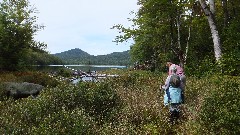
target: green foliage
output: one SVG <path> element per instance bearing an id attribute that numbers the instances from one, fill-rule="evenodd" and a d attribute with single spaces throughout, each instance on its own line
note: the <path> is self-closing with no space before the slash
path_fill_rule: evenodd
<path id="1" fill-rule="evenodd" d="M 221 74 L 233 76 L 239 76 L 239 72 L 240 73 L 238 66 L 239 67 L 240 56 L 238 52 L 231 52 L 227 53 L 224 53 L 219 63 L 216 63 L 214 59 L 209 57 L 204 57 L 206 58 L 198 63 L 192 62 L 193 65 L 189 65 L 185 67 L 185 70 L 188 75 L 200 77 L 207 76 L 213 74 Z"/>
<path id="2" fill-rule="evenodd" d="M 79 109 L 75 109 L 71 111 L 66 111 L 63 107 L 63 109 L 56 112 L 47 117 L 45 117 L 41 123 L 37 127 L 33 127 L 32 132 L 32 133 L 44 135 L 45 134 L 96 134 L 96 131 L 94 131 L 95 128 L 93 123 L 94 123 L 91 119 L 88 114 L 86 114 L 84 110 Z"/>
<path id="3" fill-rule="evenodd" d="M 239 69 L 240 65 L 240 53 L 238 52 L 234 53 L 230 53 L 224 54 L 221 60 L 220 67 L 222 70 L 223 74 L 234 76 L 239 76 L 240 74 L 240 67 Z"/>
<path id="4" fill-rule="evenodd" d="M 17 102 L 17 105 L 13 104 L 10 104 L 12 110 L 7 110 L 6 109 L 7 113 L 3 113 L 0 117 L 5 117 L 1 124 L 8 128 L 1 128 L 0 132 L 13 133 L 28 133 L 26 134 L 35 133 L 43 134 L 48 133 L 94 133 L 95 131 L 93 125 L 97 124 L 93 120 L 100 124 L 106 121 L 110 121 L 115 116 L 115 112 L 119 105 L 119 99 L 114 91 L 111 86 L 107 83 L 99 83 L 95 84 L 79 84 L 79 86 L 63 85 L 51 89 L 47 89 L 40 94 L 42 95 L 35 100 L 28 99 L 21 101 Z M 7 118 L 3 114 L 9 115 Z M 22 128 L 18 129 L 20 125 Z M 18 110 L 17 112 L 14 110 Z M 3 112 L 5 111 L 1 110 Z"/>
<path id="5" fill-rule="evenodd" d="M 18 79 L 15 81 L 22 82 L 27 82 L 32 83 L 39 84 L 43 86 L 55 87 L 56 86 L 60 83 L 58 82 L 54 79 L 48 76 L 47 74 L 39 72 L 15 72 L 14 77 L 15 75 Z"/>
<path id="6" fill-rule="evenodd" d="M 54 101 L 55 102 L 53 98 L 47 96 L 42 99 L 38 100 L 34 100 L 29 98 L 21 101 L 22 102 L 16 102 L 14 103 L 8 102 L 9 109 L 5 110 L 6 108 L 1 110 L 1 118 L 5 118 L 1 122 L 0 131 L 1 133 L 10 134 L 66 134 L 68 133 L 73 134 L 94 133 L 94 124 L 91 119 L 81 108 L 77 108 L 72 110 L 65 110 L 63 106 L 55 106 Z M 1 108 L 4 106 L 1 103 Z"/>
<path id="7" fill-rule="evenodd" d="M 76 49 L 72 49 L 61 53 L 58 53 L 53 55 L 59 58 L 65 62 L 65 63 L 70 64 L 89 64 L 89 62 L 91 55 L 85 52 L 80 49 L 74 48 Z"/>
<path id="8" fill-rule="evenodd" d="M 6 72 L 0 72 L 0 82 L 8 82 L 12 81 L 17 82 L 18 78 L 18 77 L 13 74 L 14 73 Z"/>
<path id="9" fill-rule="evenodd" d="M 55 56 L 48 53 L 44 51 L 36 51 L 30 50 L 26 53 L 28 54 L 24 60 L 24 63 L 26 63 L 26 65 L 59 65 L 63 64 L 63 62 L 60 58 L 56 57 Z"/>
<path id="10" fill-rule="evenodd" d="M 117 121 L 109 124 L 106 124 L 103 129 L 104 133 L 112 134 L 116 134 L 120 131 L 124 134 L 165 134 L 174 132 L 168 123 L 167 118 L 168 117 L 167 108 L 164 108 L 160 102 L 162 98 L 159 95 L 159 79 L 163 79 L 156 75 L 156 76 L 150 72 L 146 71 L 135 71 L 131 72 L 125 72 L 122 77 L 116 78 L 115 83 L 116 90 L 122 102 L 122 108 L 117 117 Z"/>
<path id="11" fill-rule="evenodd" d="M 222 82 L 214 89 L 210 89 L 212 90 L 208 92 L 210 93 L 205 97 L 203 105 L 199 116 L 200 124 L 202 128 L 200 129 L 203 134 L 233 134 L 235 135 L 240 133 L 240 128 L 239 130 L 240 125 L 239 120 L 240 122 L 239 108 L 240 104 L 239 100 L 240 96 L 240 84 L 239 79 L 238 79 L 234 77 L 229 78 L 229 76 L 220 76 L 216 78 L 215 78 L 217 82 Z"/>
<path id="12" fill-rule="evenodd" d="M 4 101 L 7 100 L 6 92 L 4 88 L 4 86 L 1 82 L 0 84 L 0 101 Z"/>
<path id="13" fill-rule="evenodd" d="M 88 84 L 90 83 L 84 83 L 84 82 L 79 84 L 79 88 L 80 92 L 78 95 L 79 95 L 78 100 L 81 101 L 81 104 L 90 115 L 95 117 L 100 123 L 104 123 L 103 122 L 102 120 L 109 121 L 113 120 L 116 114 L 115 114 L 117 110 L 115 109 L 119 109 L 121 107 L 121 103 L 119 97 L 114 89 L 112 82 L 108 82 L 100 83 L 94 83 Z"/>
<path id="14" fill-rule="evenodd" d="M 181 106 L 181 116 L 179 122 L 173 125 L 169 124 L 168 120 L 169 116 L 168 111 L 168 107 L 164 107 L 163 102 L 163 93 L 160 89 L 160 85 L 164 83 L 166 77 L 166 73 L 154 73 L 147 71 L 111 70 L 111 74 L 118 73 L 120 76 L 112 78 L 107 78 L 101 82 L 84 82 L 74 85 L 63 83 L 55 87 L 46 87 L 36 99 L 28 98 L 15 101 L 11 100 L 4 100 L 0 102 L 0 133 L 7 134 L 188 134 L 239 134 L 239 105 L 240 107 L 239 96 L 240 86 L 239 77 L 223 76 L 213 75 L 215 76 L 207 76 L 200 78 L 187 76 L 187 84 L 185 92 L 185 104 Z M 4 74 L 10 78 L 17 78 L 14 76 Z"/>
<path id="15" fill-rule="evenodd" d="M 135 41 L 130 51 L 131 53 L 131 58 L 135 61 L 143 62 L 146 61 L 152 61 L 152 65 L 159 64 L 155 67 L 160 67 L 165 64 L 164 62 L 178 58 L 181 54 L 180 53 L 186 45 L 187 34 L 187 29 L 189 21 L 189 16 L 182 14 L 186 11 L 192 10 L 183 6 L 190 4 L 186 2 L 173 0 L 169 1 L 163 0 L 149 0 L 147 1 L 143 0 L 139 0 L 138 3 L 140 6 L 139 10 L 135 13 L 135 17 L 133 19 L 129 19 L 129 21 L 132 21 L 134 25 L 130 28 L 126 28 L 121 25 L 116 25 L 112 27 L 119 30 L 122 35 L 116 37 L 116 42 L 122 42 L 126 41 L 131 38 Z M 181 38 L 178 39 L 178 34 L 177 19 L 181 25 L 180 28 L 181 33 L 180 34 Z M 179 42 L 181 42 L 181 47 L 179 47 Z M 167 58 L 160 56 L 170 56 Z"/>
<path id="16" fill-rule="evenodd" d="M 130 39 L 134 39 L 134 44 L 132 45 L 130 50 L 131 58 L 134 61 L 143 62 L 147 60 L 153 61 L 157 68 L 161 70 L 166 61 L 172 61 L 177 64 L 185 62 L 186 72 L 189 74 L 197 76 L 207 75 L 213 73 L 223 73 L 229 75 L 233 75 L 238 73 L 238 66 L 230 64 L 239 59 L 239 47 L 240 43 L 239 34 L 239 3 L 238 1 L 214 1 L 216 5 L 216 12 L 215 16 L 217 29 L 218 29 L 222 46 L 222 51 L 224 55 L 224 71 L 216 69 L 216 61 L 214 57 L 214 50 L 212 37 L 208 22 L 200 4 L 198 1 L 158 0 L 138 0 L 139 10 L 132 14 L 135 14 L 134 18 L 128 20 L 132 22 L 133 26 L 127 28 L 120 24 L 113 26 L 113 28 L 119 30 L 120 35 L 116 36 L 115 42 L 117 43 L 127 41 Z M 183 57 L 186 56 L 186 59 Z"/>
<path id="17" fill-rule="evenodd" d="M 65 77 L 70 77 L 72 75 L 72 71 L 69 70 L 64 68 L 62 68 L 58 70 L 58 75 Z"/>
<path id="18" fill-rule="evenodd" d="M 188 120 L 184 122 L 183 128 L 183 132 L 186 134 L 235 134 L 239 134 L 239 114 L 238 116 L 239 110 L 238 106 L 240 102 L 235 99 L 238 99 L 240 94 L 239 91 L 239 77 L 224 76 L 214 75 L 215 76 L 210 76 L 202 78 L 188 77 L 185 95 L 186 99 L 186 107 L 184 113 Z"/>
<path id="19" fill-rule="evenodd" d="M 22 62 L 27 55 L 27 50 L 31 48 L 36 47 L 34 44 L 33 37 L 36 32 L 42 28 L 43 27 L 35 24 L 37 18 L 34 16 L 35 10 L 35 8 L 31 7 L 28 0 L 20 0 L 16 1 L 8 0 L 4 0 L 1 2 L 0 9 L 1 10 L 0 17 L 0 69 L 7 70 L 17 70 L 21 68 L 22 66 Z"/>
<path id="20" fill-rule="evenodd" d="M 207 57 L 201 61 L 199 61 L 199 63 L 192 62 L 191 64 L 194 64 L 192 65 L 189 64 L 189 65 L 185 67 L 185 72 L 186 70 L 187 75 L 199 77 L 208 76 L 212 74 L 219 73 L 220 70 L 220 68 L 219 70 L 217 64 L 214 59 Z M 218 69 L 219 71 L 217 71 Z"/>

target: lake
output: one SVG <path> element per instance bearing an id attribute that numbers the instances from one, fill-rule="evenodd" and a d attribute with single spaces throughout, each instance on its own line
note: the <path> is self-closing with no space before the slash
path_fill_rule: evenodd
<path id="1" fill-rule="evenodd" d="M 40 66 L 36 65 L 35 67 L 34 65 L 34 69 L 39 71 L 52 72 L 58 71 L 58 70 L 63 68 L 68 69 L 74 71 L 78 70 L 78 71 L 80 70 L 85 72 L 94 71 L 102 71 L 110 69 L 126 69 L 127 67 L 128 66 L 112 65 L 52 65 Z"/>
<path id="2" fill-rule="evenodd" d="M 41 66 L 35 65 L 34 67 L 33 65 L 33 70 L 41 71 L 46 72 L 51 72 L 53 73 L 58 71 L 63 68 L 66 69 L 70 70 L 74 72 L 80 71 L 87 72 L 92 71 L 90 72 L 97 71 L 102 71 L 110 69 L 123 69 L 127 68 L 127 66 L 111 65 L 51 65 Z M 72 83 L 76 84 L 77 83 L 80 81 L 99 81 L 97 80 L 101 78 L 97 77 L 97 78 L 93 76 L 82 76 L 79 78 L 73 78 Z M 118 75 L 114 75 L 112 76 L 116 76 Z M 103 77 L 104 78 L 107 76 Z"/>

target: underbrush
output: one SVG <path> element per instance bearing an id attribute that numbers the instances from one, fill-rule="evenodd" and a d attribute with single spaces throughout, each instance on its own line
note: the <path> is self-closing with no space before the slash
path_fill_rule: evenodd
<path id="1" fill-rule="evenodd" d="M 240 133 L 240 114 L 239 116 L 240 108 L 239 110 L 240 102 L 240 78 L 235 76 L 214 75 L 214 76 L 202 78 L 201 79 L 193 78 L 189 78 L 187 83 L 186 102 L 187 111 L 189 112 L 188 120 L 185 123 L 183 128 L 185 129 L 187 134 L 227 134 L 236 135 Z"/>
<path id="2" fill-rule="evenodd" d="M 46 74 L 41 72 L 34 72 L 28 71 L 30 72 L 0 72 L 0 82 L 26 82 L 38 84 L 43 86 L 47 86 L 54 87 L 58 85 L 59 84 L 60 84 L 59 82 L 54 79 L 50 77 Z"/>
<path id="3" fill-rule="evenodd" d="M 160 90 L 160 85 L 164 83 L 166 75 L 161 73 L 157 74 L 145 71 L 125 71 L 123 72 L 117 71 L 120 76 L 118 77 L 109 78 L 102 82 L 82 82 L 76 85 L 62 83 L 54 87 L 46 87 L 36 99 L 29 98 L 18 100 L 8 100 L 0 102 L 0 133 L 5 134 L 190 134 L 239 134 L 240 124 L 239 108 L 240 104 L 240 78 L 228 76 L 216 76 L 201 78 L 187 77 L 187 84 L 185 94 L 185 104 L 181 106 L 181 117 L 177 124 L 171 125 L 169 122 L 168 108 L 163 106 L 163 91 Z M 15 78 L 11 74 L 10 77 Z"/>

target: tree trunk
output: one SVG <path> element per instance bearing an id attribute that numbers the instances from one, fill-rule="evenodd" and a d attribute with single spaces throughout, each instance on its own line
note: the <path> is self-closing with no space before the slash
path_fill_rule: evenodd
<path id="1" fill-rule="evenodd" d="M 213 15 L 215 15 L 215 0 L 209 0 L 210 10 Z"/>
<path id="2" fill-rule="evenodd" d="M 189 26 L 188 34 L 189 33 L 187 40 L 187 43 L 185 51 L 184 60 L 184 64 L 186 65 L 187 58 L 189 47 L 189 43 L 191 35 L 191 26 Z"/>
<path id="3" fill-rule="evenodd" d="M 227 0 L 222 0 L 222 4 L 224 15 L 224 26 L 225 28 L 228 24 L 229 19 L 228 21 L 229 17 L 227 6 Z"/>
<path id="4" fill-rule="evenodd" d="M 179 15 L 176 20 L 177 20 L 177 30 L 178 34 L 177 34 L 178 36 L 177 41 L 178 39 L 177 43 L 178 41 L 178 47 L 181 51 L 181 37 L 180 28 L 181 22 L 180 21 L 181 15 Z"/>
<path id="5" fill-rule="evenodd" d="M 177 39 L 178 39 L 177 43 L 178 41 L 178 53 L 177 54 L 179 58 L 180 64 L 179 64 L 183 69 L 184 67 L 184 62 L 185 64 L 184 60 L 182 48 L 181 43 L 181 37 L 180 28 L 181 24 L 180 20 L 181 16 L 180 14 L 177 18 L 177 27 L 178 35 L 177 33 L 178 37 Z"/>
<path id="6" fill-rule="evenodd" d="M 213 40 L 214 46 L 214 50 L 216 61 L 220 61 L 219 60 L 222 56 L 221 48 L 220 39 L 217 28 L 215 23 L 214 14 L 209 10 L 205 1 L 206 0 L 199 0 L 199 1 L 204 12 L 207 17 L 211 32 Z M 213 0 L 212 0 L 213 2 L 215 1 Z M 212 9 L 213 11 L 215 10 L 213 9 Z"/>

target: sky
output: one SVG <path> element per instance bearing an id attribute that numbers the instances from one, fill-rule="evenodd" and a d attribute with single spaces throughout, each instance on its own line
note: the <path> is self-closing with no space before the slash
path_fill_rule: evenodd
<path id="1" fill-rule="evenodd" d="M 78 48 L 92 55 L 102 55 L 109 54 L 113 52 L 120 52 L 125 51 L 130 49 L 130 45 L 134 42 L 126 43 L 121 43 L 118 45 L 113 41 L 118 34 L 119 36 L 118 29 L 109 29 L 114 25 L 121 24 L 127 27 L 131 26 L 133 22 L 129 22 L 127 18 L 131 18 L 135 15 L 129 13 L 132 11 L 137 11 L 139 7 L 137 4 L 137 0 L 66 0 L 29 0 L 31 5 L 37 8 L 39 13 L 37 14 L 38 18 L 37 24 L 40 24 L 45 26 L 44 30 L 39 31 L 35 37 L 36 40 L 47 44 L 47 51 L 53 54 L 58 53 L 72 49 Z"/>

